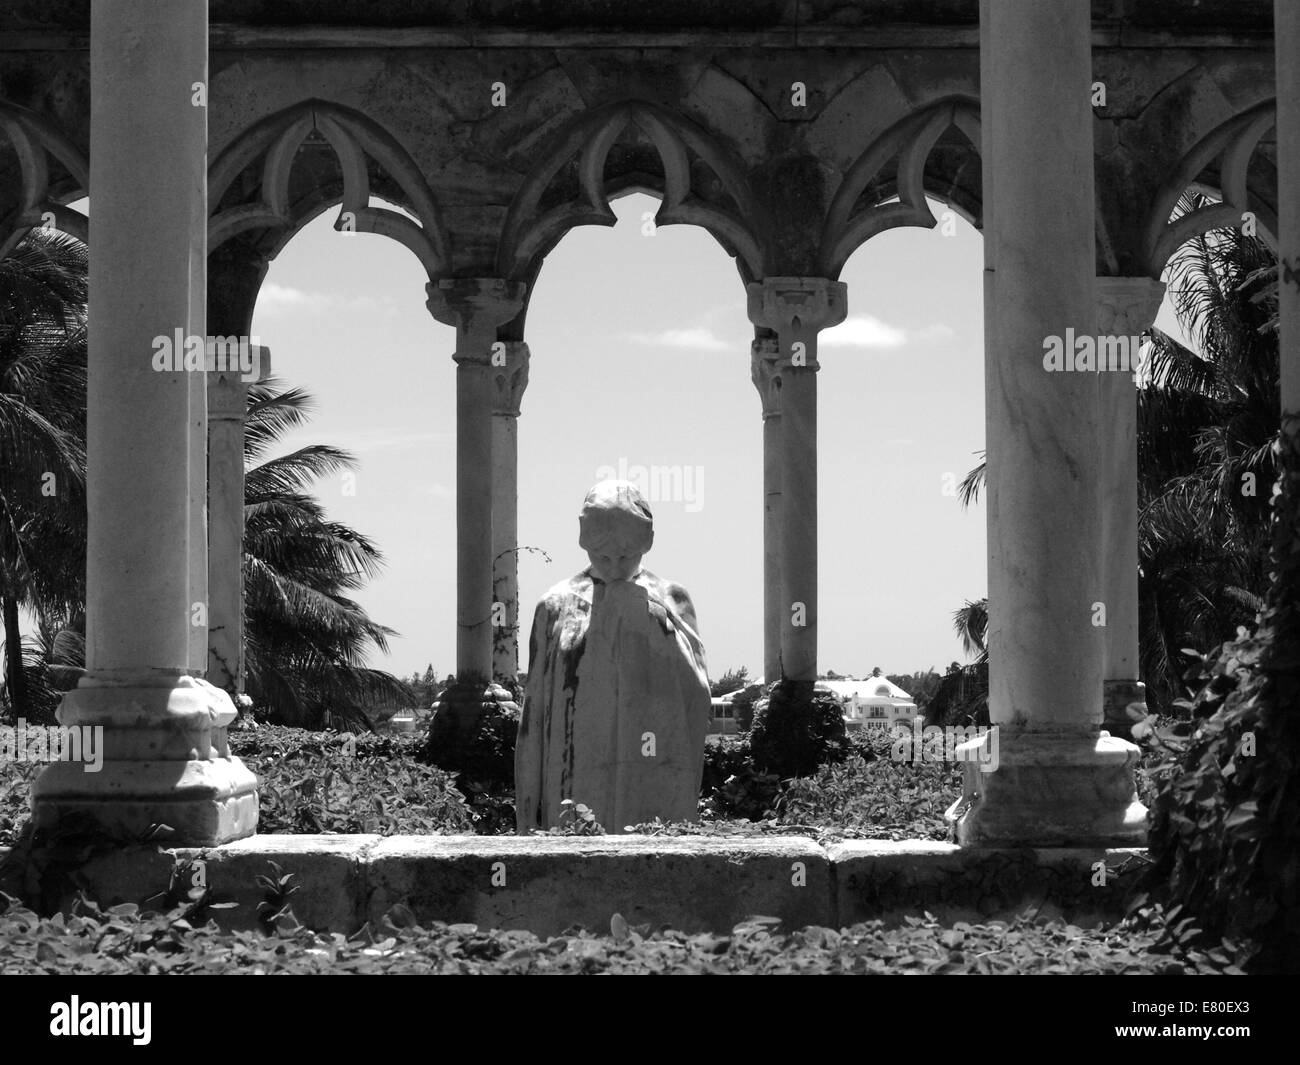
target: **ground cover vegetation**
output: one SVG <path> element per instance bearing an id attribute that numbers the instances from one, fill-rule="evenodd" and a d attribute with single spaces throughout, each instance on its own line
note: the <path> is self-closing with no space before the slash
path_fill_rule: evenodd
<path id="1" fill-rule="evenodd" d="M 0 899 L 0 974 L 405 974 L 636 974 L 640 973 L 757 974 L 1205 974 L 1237 971 L 1225 953 L 1184 948 L 1164 923 L 1085 929 L 1054 919 L 942 924 L 926 913 L 891 929 L 878 920 L 839 930 L 813 926 L 785 931 L 774 918 L 754 918 L 727 931 L 691 933 L 633 925 L 614 914 L 608 930 L 571 929 L 554 936 L 435 923 L 422 926 L 402 907 L 352 936 L 319 934 L 301 926 L 293 915 L 290 903 L 267 902 L 268 931 L 223 931 L 207 917 L 204 898 L 183 900 L 170 909 L 146 912 L 131 904 L 104 909 L 84 900 L 67 916 L 43 917 L 14 900 Z"/>

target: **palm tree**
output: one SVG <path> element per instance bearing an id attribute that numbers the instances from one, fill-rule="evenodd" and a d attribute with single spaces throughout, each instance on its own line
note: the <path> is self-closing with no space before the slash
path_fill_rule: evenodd
<path id="1" fill-rule="evenodd" d="M 370 540 L 347 526 L 327 519 L 323 507 L 306 489 L 318 478 L 356 466 L 349 453 L 326 445 L 312 445 L 275 458 L 265 457 L 284 432 L 307 421 L 313 400 L 300 388 L 282 390 L 278 381 L 250 386 L 245 439 L 245 458 L 250 467 L 246 473 L 244 556 L 246 667 L 248 693 L 282 723 L 308 727 L 369 725 L 368 709 L 412 704 L 414 696 L 407 684 L 385 672 L 364 666 L 370 650 L 384 651 L 394 631 L 371 620 L 364 609 L 344 594 L 360 587 L 380 571 L 383 556 Z"/>
<path id="2" fill-rule="evenodd" d="M 1239 626 L 1252 626 L 1268 589 L 1269 500 L 1278 469 L 1274 449 L 1280 427 L 1276 312 L 1276 258 L 1262 241 L 1237 229 L 1217 230 L 1187 242 L 1170 264 L 1169 286 L 1182 328 L 1200 351 L 1196 352 L 1155 330 L 1146 386 L 1139 393 L 1140 610 L 1144 621 L 1141 657 L 1151 705 L 1164 709 L 1187 692 L 1181 679 L 1182 647 L 1207 649 L 1231 638 Z M 1191 193 L 1180 204 L 1188 211 L 1207 201 Z"/>
<path id="3" fill-rule="evenodd" d="M 85 552 L 85 439 L 87 254 L 84 244 L 55 230 L 33 229 L 0 264 L 0 455 L 0 603 L 5 635 L 5 684 L 9 707 L 15 717 L 29 717 L 34 710 L 20 627 L 20 611 L 33 611 L 43 629 L 75 615 L 83 607 Z"/>
<path id="4" fill-rule="evenodd" d="M 966 664 L 953 663 L 941 679 L 932 697 L 924 708 L 927 723 L 940 725 L 955 724 L 988 725 L 988 652 L 987 648 L 988 600 L 984 598 L 974 601 L 968 601 L 953 614 L 953 627 L 962 640 L 964 651 L 975 660 Z"/>

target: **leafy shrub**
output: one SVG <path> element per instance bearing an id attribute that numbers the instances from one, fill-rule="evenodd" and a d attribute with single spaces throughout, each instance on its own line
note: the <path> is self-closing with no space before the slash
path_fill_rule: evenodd
<path id="1" fill-rule="evenodd" d="M 1154 859 L 1147 891 L 1134 905 L 1158 898 L 1181 916 L 1184 936 L 1193 925 L 1204 941 L 1238 944 L 1235 962 L 1260 968 L 1295 967 L 1300 957 L 1300 806 L 1293 783 L 1295 771 L 1275 725 L 1265 713 L 1268 676 L 1260 666 L 1268 641 L 1241 631 L 1237 639 L 1198 660 L 1201 686 L 1194 699 L 1175 704 L 1190 713 L 1190 719 L 1160 726 L 1147 720 L 1136 725 L 1133 734 L 1164 755 L 1153 770 L 1149 846 Z"/>
<path id="2" fill-rule="evenodd" d="M 1274 443 L 1280 477 L 1272 497 L 1270 586 L 1253 635 L 1239 628 L 1237 638 L 1199 660 L 1196 696 L 1179 704 L 1191 720 L 1165 729 L 1144 721 L 1134 726 L 1134 736 L 1158 747 L 1167 758 L 1155 775 L 1156 796 L 1151 805 L 1150 847 L 1153 860 L 1149 894 L 1134 901 L 1135 908 L 1152 898 L 1168 903 L 1170 916 L 1178 913 L 1182 939 L 1225 944 L 1239 963 L 1259 972 L 1300 971 L 1300 789 L 1296 786 L 1300 752 L 1300 412 L 1283 412 L 1283 430 Z"/>
<path id="3" fill-rule="evenodd" d="M 785 778 L 806 776 L 816 771 L 820 765 L 843 760 L 848 747 L 841 703 L 832 693 L 815 690 L 812 682 L 792 681 L 784 677 L 770 688 L 768 694 L 756 703 L 750 737 L 750 747 L 755 768 Z"/>
<path id="4" fill-rule="evenodd" d="M 42 767 L 34 763 L 0 760 L 0 846 L 13 846 L 30 814 L 30 792 L 31 784 Z"/>
<path id="5" fill-rule="evenodd" d="M 230 733 L 231 752 L 243 757 L 259 777 L 260 833 L 348 833 L 411 834 L 464 833 L 475 831 L 473 812 L 446 772 L 416 761 L 420 740 L 413 736 L 316 732 L 272 725 Z"/>
<path id="6" fill-rule="evenodd" d="M 809 776 L 784 782 L 776 806 L 778 821 L 789 829 L 794 827 L 829 828 L 841 835 L 863 838 L 890 839 L 925 838 L 943 840 L 951 838 L 951 828 L 944 818 L 945 809 L 962 793 L 961 768 L 957 763 L 923 762 L 894 762 L 890 757 L 892 742 L 885 733 L 866 732 L 855 734 L 850 743 L 850 753 L 844 761 L 825 765 Z"/>

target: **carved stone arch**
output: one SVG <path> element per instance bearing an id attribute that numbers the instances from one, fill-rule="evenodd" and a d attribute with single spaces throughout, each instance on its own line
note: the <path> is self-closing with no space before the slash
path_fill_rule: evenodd
<path id="1" fill-rule="evenodd" d="M 209 253 L 238 236 L 260 231 L 264 254 L 271 259 L 303 225 L 335 204 L 341 206 L 335 229 L 382 234 L 402 243 L 417 256 L 431 280 L 446 270 L 449 259 L 447 241 L 433 193 L 420 170 L 402 146 L 376 123 L 356 111 L 325 101 L 311 100 L 264 119 L 230 144 L 211 166 L 209 176 Z M 304 147 L 324 141 L 333 154 L 333 167 L 327 171 L 321 166 L 303 183 L 299 178 Z M 418 224 L 396 210 L 369 205 L 372 194 L 400 205 L 418 220 Z"/>
<path id="2" fill-rule="evenodd" d="M 743 276 L 760 277 L 765 273 L 767 253 L 759 234 L 763 233 L 762 210 L 741 167 L 709 133 L 690 120 L 646 101 L 633 100 L 607 105 L 576 117 L 559 134 L 552 149 L 529 173 L 510 204 L 498 244 L 497 274 L 513 280 L 533 280 L 546 254 L 576 225 L 615 225 L 616 218 L 609 205 L 614 197 L 639 188 L 663 197 L 654 221 L 659 225 L 690 223 L 705 228 L 737 262 Z M 656 169 L 631 168 L 610 175 L 607 170 L 616 147 L 634 135 L 649 145 L 656 158 Z"/>
<path id="3" fill-rule="evenodd" d="M 1172 254 L 1187 241 L 1215 229 L 1238 227 L 1247 211 L 1254 213 L 1260 238 L 1276 250 L 1277 214 L 1273 206 L 1264 201 L 1257 191 L 1260 160 L 1256 151 L 1267 133 L 1276 127 L 1276 103 L 1270 100 L 1242 112 L 1215 128 L 1183 156 L 1174 170 L 1157 191 L 1143 232 L 1143 251 L 1150 276 L 1159 278 Z M 1215 190 L 1222 198 L 1221 202 L 1202 207 L 1169 221 L 1180 197 L 1189 188 Z M 1252 169 L 1257 179 L 1252 183 Z"/>
<path id="4" fill-rule="evenodd" d="M 8 142 L 17 161 L 20 183 L 19 194 L 11 203 L 6 199 L 0 209 L 0 257 L 6 254 L 32 229 L 52 221 L 54 227 L 85 242 L 88 236 L 88 221 L 85 215 L 66 206 L 66 202 L 89 195 L 89 171 L 85 154 L 55 125 L 38 114 L 18 105 L 0 101 L 0 132 Z"/>
<path id="5" fill-rule="evenodd" d="M 900 120 L 869 145 L 846 172 L 827 212 L 818 255 L 819 275 L 835 280 L 854 250 L 879 233 L 898 226 L 934 227 L 937 222 L 926 201 L 927 194 L 944 199 L 977 227 L 981 217 L 979 164 L 980 124 L 978 103 L 965 98 L 954 98 L 938 102 Z M 966 165 L 942 182 L 937 180 L 930 163 L 938 144 L 956 140 L 968 145 L 969 158 Z M 962 169 L 974 170 L 962 182 Z"/>

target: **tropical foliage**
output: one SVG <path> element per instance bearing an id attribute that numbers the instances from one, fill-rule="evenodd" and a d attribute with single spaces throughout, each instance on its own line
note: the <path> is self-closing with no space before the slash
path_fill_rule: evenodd
<path id="1" fill-rule="evenodd" d="M 36 721 L 50 717 L 52 700 L 48 671 L 42 664 L 41 643 L 51 649 L 61 628 L 76 624 L 84 599 L 85 522 L 84 518 L 87 260 L 85 245 L 55 230 L 34 228 L 0 264 L 0 602 L 4 623 L 6 701 L 13 716 Z M 38 620 L 41 641 L 23 641 L 20 625 L 24 609 Z"/>
<path id="2" fill-rule="evenodd" d="M 388 673 L 364 665 L 371 651 L 386 651 L 393 630 L 374 622 L 362 607 L 348 596 L 380 572 L 383 556 L 372 541 L 346 525 L 330 520 L 309 489 L 318 478 L 355 468 L 355 459 L 347 452 L 325 445 L 310 445 L 277 457 L 267 457 L 283 434 L 307 421 L 313 400 L 300 388 L 285 389 L 275 381 L 250 386 L 245 439 L 246 462 L 244 563 L 247 691 L 272 722 L 311 727 L 369 727 L 368 710 L 412 705 L 414 697 L 408 686 Z"/>
<path id="3" fill-rule="evenodd" d="M 987 644 L 988 599 L 967 602 L 953 614 L 953 624 L 967 654 L 974 660 L 964 664 L 953 662 L 939 681 L 933 696 L 922 709 L 928 725 L 989 725 L 988 709 L 989 669 Z"/>
<path id="4" fill-rule="evenodd" d="M 1232 637 L 1239 626 L 1253 625 L 1268 584 L 1269 499 L 1278 470 L 1273 448 L 1279 429 L 1278 343 L 1276 329 L 1276 258 L 1262 241 L 1237 229 L 1217 230 L 1188 242 L 1171 262 L 1167 285 L 1181 325 L 1197 352 L 1156 330 L 1139 403 L 1139 493 L 1141 660 L 1150 706 L 1166 710 L 1187 692 L 1180 675 L 1184 664 L 1180 649 L 1212 647 Z M 1193 209 L 1204 201 L 1189 194 L 1183 207 Z"/>

